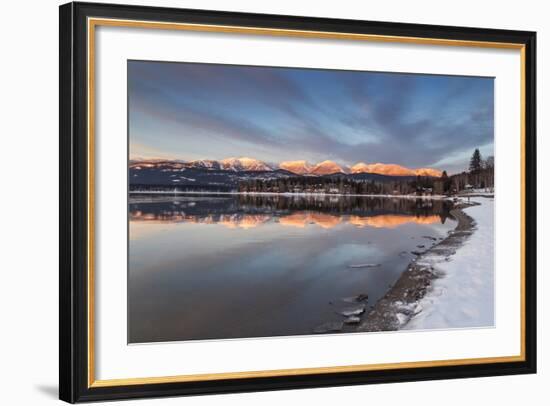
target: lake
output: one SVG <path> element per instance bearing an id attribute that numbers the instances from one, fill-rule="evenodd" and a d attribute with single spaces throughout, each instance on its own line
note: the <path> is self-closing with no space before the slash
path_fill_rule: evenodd
<path id="1" fill-rule="evenodd" d="M 327 323 L 342 321 L 345 317 L 340 313 L 354 307 L 366 306 L 362 318 L 397 280 L 414 256 L 411 251 L 424 251 L 457 225 L 449 213 L 451 203 L 440 200 L 352 196 L 256 195 L 139 195 L 130 194 L 129 204 L 128 343 L 300 335 L 322 332 Z M 345 325 L 342 332 L 354 332 L 353 325 Z"/>

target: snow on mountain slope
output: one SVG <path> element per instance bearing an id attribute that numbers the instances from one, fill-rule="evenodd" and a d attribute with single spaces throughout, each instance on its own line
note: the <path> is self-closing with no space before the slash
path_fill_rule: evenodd
<path id="1" fill-rule="evenodd" d="M 376 163 L 372 164 L 364 164 L 360 166 L 362 173 L 373 173 L 385 175 L 396 176 L 415 176 L 415 172 L 408 168 L 395 164 L 391 164 Z M 355 164 L 354 167 L 358 167 Z"/>
<path id="2" fill-rule="evenodd" d="M 215 160 L 208 160 L 204 159 L 206 160 L 197 160 L 189 162 L 189 166 L 196 168 L 200 168 L 217 170 L 221 169 L 221 166 L 219 162 Z"/>
<path id="3" fill-rule="evenodd" d="M 440 177 L 443 173 L 437 169 L 427 168 L 412 169 L 396 164 L 388 164 L 380 163 L 368 164 L 361 162 L 351 166 L 351 173 L 370 173 L 393 176 L 421 176 Z"/>
<path id="4" fill-rule="evenodd" d="M 326 160 L 314 166 L 310 173 L 316 175 L 325 175 L 339 173 L 345 173 L 344 169 L 339 165 L 332 161 L 328 160 Z"/>
<path id="5" fill-rule="evenodd" d="M 439 169 L 427 168 L 411 169 L 400 165 L 394 164 L 375 163 L 369 164 L 362 162 L 357 163 L 350 168 L 342 166 L 329 159 L 311 166 L 306 160 L 285 161 L 272 166 L 263 161 L 247 157 L 232 157 L 220 160 L 213 160 L 207 159 L 190 161 L 188 162 L 177 160 L 131 160 L 129 168 L 138 170 L 148 168 L 154 168 L 170 170 L 183 170 L 190 168 L 212 170 L 224 170 L 236 172 L 252 172 L 273 171 L 277 169 L 282 169 L 298 175 L 319 175 L 317 176 L 336 174 L 340 173 L 345 174 L 349 173 L 354 174 L 374 174 L 390 176 L 422 176 L 439 177 L 443 174 Z"/>
<path id="6" fill-rule="evenodd" d="M 368 166 L 367 164 L 363 162 L 359 162 L 352 166 L 351 167 L 350 169 L 352 174 L 359 173 L 368 173 Z"/>
<path id="7" fill-rule="evenodd" d="M 284 161 L 279 164 L 279 168 L 300 175 L 309 174 L 313 168 L 307 161 L 303 160 L 298 160 L 296 161 Z"/>
<path id="8" fill-rule="evenodd" d="M 230 157 L 232 158 L 227 158 L 220 161 L 221 168 L 226 170 L 241 171 L 272 171 L 273 169 L 268 165 L 264 162 L 252 158 L 246 157 L 234 158 L 236 157 Z"/>
<path id="9" fill-rule="evenodd" d="M 442 175 L 442 171 L 430 168 L 418 168 L 420 169 L 415 169 L 414 171 L 417 176 L 424 176 L 437 177 L 441 177 Z"/>

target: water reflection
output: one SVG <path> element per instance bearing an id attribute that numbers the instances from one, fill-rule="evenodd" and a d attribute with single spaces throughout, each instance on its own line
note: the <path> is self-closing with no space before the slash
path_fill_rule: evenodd
<path id="1" fill-rule="evenodd" d="M 232 197 L 218 195 L 210 198 L 196 197 L 134 197 L 130 204 L 130 221 L 142 221 L 162 223 L 184 222 L 206 224 L 218 224 L 231 228 L 242 228 L 247 229 L 259 226 L 270 221 L 278 221 L 281 225 L 304 228 L 308 225 L 315 225 L 325 228 L 331 228 L 343 223 L 347 223 L 360 227 L 394 228 L 407 223 L 430 224 L 439 222 L 444 223 L 449 216 L 450 203 L 442 200 L 383 198 L 339 197 L 329 196 L 325 197 L 301 196 L 261 196 L 239 195 Z"/>
<path id="2" fill-rule="evenodd" d="M 320 324 L 341 319 L 339 312 L 348 305 L 343 298 L 368 293 L 368 305 L 374 304 L 398 278 L 413 257 L 410 252 L 434 243 L 422 236 L 442 237 L 455 225 L 449 215 L 450 203 L 436 200 L 332 196 L 320 197 L 307 196 L 193 195 L 164 196 L 131 195 L 129 206 L 129 341 L 133 343 L 182 340 L 310 334 Z M 351 264 L 379 263 L 377 268 L 354 269 Z"/>

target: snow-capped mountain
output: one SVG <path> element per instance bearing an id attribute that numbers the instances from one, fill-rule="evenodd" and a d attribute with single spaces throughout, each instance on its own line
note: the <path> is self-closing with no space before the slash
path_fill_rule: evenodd
<path id="1" fill-rule="evenodd" d="M 334 162 L 329 160 L 324 161 L 319 163 L 314 166 L 310 172 L 310 174 L 317 175 L 326 175 L 338 173 L 345 173 L 344 169 L 341 166 Z"/>
<path id="2" fill-rule="evenodd" d="M 440 176 L 440 172 L 434 169 L 424 168 L 413 170 L 399 165 L 385 164 L 368 164 L 361 162 L 348 168 L 329 160 L 313 165 L 304 160 L 287 161 L 271 165 L 252 158 L 243 157 L 218 160 L 198 160 L 190 161 L 168 160 L 130 160 L 128 173 L 130 186 L 137 190 L 156 190 L 155 188 L 172 190 L 178 188 L 188 191 L 233 192 L 239 189 L 242 184 L 244 188 L 257 187 L 258 182 L 262 183 L 297 178 L 299 182 L 306 182 L 303 176 L 324 178 L 321 182 L 338 182 L 343 178 L 356 182 L 376 182 L 380 184 L 397 181 L 408 181 L 417 176 Z M 285 188 L 285 180 L 281 182 Z"/>
<path id="3" fill-rule="evenodd" d="M 370 166 L 363 162 L 360 162 L 350 167 L 350 170 L 352 174 L 359 173 L 368 173 L 369 167 Z"/>
<path id="4" fill-rule="evenodd" d="M 232 158 L 227 158 L 220 161 L 221 169 L 227 170 L 238 171 L 271 171 L 274 169 L 264 162 L 252 158 L 244 157 L 237 158 L 231 157 Z"/>
<path id="5" fill-rule="evenodd" d="M 395 164 L 391 164 L 375 163 L 371 164 L 359 163 L 352 167 L 352 173 L 373 173 L 385 175 L 396 176 L 415 176 L 414 170 Z"/>
<path id="6" fill-rule="evenodd" d="M 182 169 L 190 165 L 186 162 L 174 160 L 168 160 L 152 159 L 150 160 L 131 160 L 129 163 L 129 168 L 137 170 L 148 169 L 171 169 L 175 170 Z"/>
<path id="7" fill-rule="evenodd" d="M 351 166 L 351 171 L 353 174 L 360 173 L 371 173 L 392 176 L 419 176 L 440 177 L 443 173 L 437 169 L 427 168 L 412 169 L 396 164 L 386 164 L 380 163 L 368 164 L 361 162 Z"/>
<path id="8" fill-rule="evenodd" d="M 131 160 L 128 169 L 137 171 L 149 169 L 165 172 L 180 172 L 191 169 L 212 172 L 251 172 L 255 173 L 282 172 L 276 176 L 284 174 L 305 175 L 319 176 L 343 174 L 358 175 L 364 175 L 369 174 L 399 177 L 410 176 L 441 177 L 442 171 L 431 168 L 424 168 L 412 169 L 396 164 L 373 163 L 369 164 L 362 162 L 357 163 L 349 168 L 328 160 L 312 165 L 305 160 L 287 161 L 271 165 L 256 159 L 245 157 L 236 158 L 232 157 L 220 160 L 211 160 L 207 159 L 190 161 L 172 160 Z"/>
<path id="9" fill-rule="evenodd" d="M 309 174 L 314 167 L 304 160 L 298 160 L 296 161 L 285 161 L 280 163 L 278 168 L 300 175 Z"/>
<path id="10" fill-rule="evenodd" d="M 442 175 L 442 171 L 436 169 L 428 168 L 420 168 L 415 170 L 415 174 L 418 176 L 435 177 L 441 177 Z"/>
<path id="11" fill-rule="evenodd" d="M 215 160 L 196 160 L 188 163 L 190 167 L 199 168 L 218 170 L 222 169 L 220 162 L 219 162 Z"/>

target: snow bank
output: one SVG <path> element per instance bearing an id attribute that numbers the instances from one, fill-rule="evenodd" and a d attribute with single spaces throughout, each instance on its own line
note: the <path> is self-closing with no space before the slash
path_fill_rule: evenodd
<path id="1" fill-rule="evenodd" d="M 484 198 L 470 199 L 481 204 L 463 210 L 476 221 L 476 229 L 463 245 L 456 250 L 456 254 L 445 260 L 435 260 L 432 264 L 441 277 L 433 281 L 432 287 L 424 297 L 417 304 L 417 313 L 402 329 L 434 329 L 445 328 L 486 327 L 494 325 L 494 203 L 493 199 Z"/>

